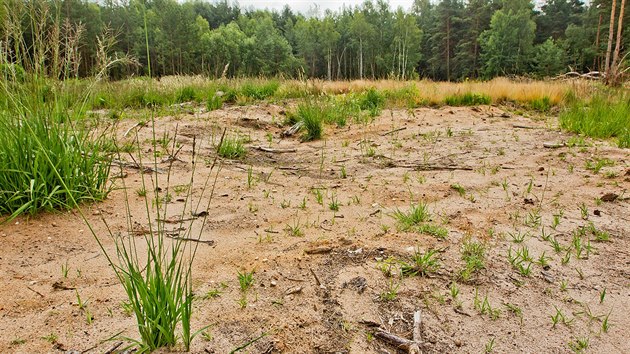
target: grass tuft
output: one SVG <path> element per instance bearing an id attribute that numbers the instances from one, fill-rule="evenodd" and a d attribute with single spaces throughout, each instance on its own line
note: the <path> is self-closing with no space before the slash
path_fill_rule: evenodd
<path id="1" fill-rule="evenodd" d="M 468 92 L 461 94 L 456 94 L 448 96 L 444 99 L 444 104 L 451 106 L 468 106 L 483 105 L 487 105 L 491 104 L 492 100 L 490 96 L 483 94 Z"/>
<path id="2" fill-rule="evenodd" d="M 630 99 L 624 95 L 616 96 L 595 96 L 587 103 L 577 100 L 573 101 L 567 110 L 560 115 L 560 124 L 563 129 L 596 138 L 617 138 L 617 143 L 620 148 L 630 148 Z"/>
<path id="3" fill-rule="evenodd" d="M 420 224 L 429 220 L 431 216 L 428 210 L 427 204 L 423 203 L 419 203 L 411 206 L 408 212 L 405 212 L 398 209 L 393 213 L 393 216 L 398 222 L 399 229 L 402 231 L 407 231 L 413 228 L 413 227 L 420 226 Z"/>

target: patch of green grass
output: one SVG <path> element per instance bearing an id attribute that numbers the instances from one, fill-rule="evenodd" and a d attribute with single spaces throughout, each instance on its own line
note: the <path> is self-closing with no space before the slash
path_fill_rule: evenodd
<path id="1" fill-rule="evenodd" d="M 429 221 L 431 216 L 428 210 L 427 204 L 422 202 L 418 204 L 411 205 L 409 211 L 405 212 L 398 209 L 393 213 L 393 217 L 397 220 L 400 231 L 407 231 L 416 226 L 420 226 L 420 224 L 424 222 Z"/>
<path id="2" fill-rule="evenodd" d="M 444 100 L 444 104 L 451 106 L 465 106 L 486 105 L 491 104 L 492 100 L 489 96 L 482 94 L 467 92 L 468 93 L 458 94 L 447 96 Z"/>
<path id="3" fill-rule="evenodd" d="M 461 252 L 461 258 L 465 263 L 464 267 L 459 274 L 462 280 L 469 281 L 475 273 L 485 268 L 485 264 L 486 246 L 482 243 L 476 241 L 466 240 L 462 243 Z"/>
<path id="4" fill-rule="evenodd" d="M 194 87 L 190 86 L 186 86 L 177 90 L 175 97 L 175 99 L 177 103 L 181 103 L 199 100 L 200 96 L 198 95 L 197 91 Z"/>
<path id="5" fill-rule="evenodd" d="M 398 294 L 398 290 L 401 284 L 396 282 L 392 279 L 391 278 L 388 282 L 386 290 L 382 292 L 379 296 L 379 298 L 383 301 L 394 301 L 396 298 Z"/>
<path id="6" fill-rule="evenodd" d="M 439 269 L 440 265 L 439 266 L 438 252 L 437 250 L 429 249 L 426 253 L 421 253 L 419 249 L 417 249 L 412 257 L 412 262 L 408 263 L 403 261 L 401 261 L 400 271 L 403 276 L 425 276 L 435 272 Z"/>
<path id="7" fill-rule="evenodd" d="M 272 96 L 273 96 L 280 86 L 279 82 L 273 80 L 269 81 L 265 81 L 257 82 L 252 81 L 246 82 L 240 87 L 240 92 L 243 96 L 257 100 L 263 100 Z"/>
<path id="8" fill-rule="evenodd" d="M 600 172 L 602 168 L 607 167 L 614 166 L 615 162 L 611 160 L 606 158 L 597 158 L 594 160 L 587 160 L 585 166 L 586 169 L 591 171 L 596 174 Z"/>
<path id="9" fill-rule="evenodd" d="M 605 96 L 601 95 L 593 97 L 589 102 L 584 102 L 577 100 L 573 101 L 565 112 L 562 113 L 559 118 L 561 127 L 566 130 L 582 134 L 596 138 L 617 138 L 617 143 L 620 148 L 630 148 L 630 101 L 626 95 L 617 95 Z"/>
<path id="10" fill-rule="evenodd" d="M 550 111 L 552 107 L 551 99 L 547 96 L 543 96 L 542 98 L 538 98 L 531 101 L 530 102 L 530 108 L 534 110 L 542 113 L 546 113 Z"/>
<path id="11" fill-rule="evenodd" d="M 61 93 L 56 90 L 50 93 L 46 101 L 42 101 L 43 90 L 48 92 L 47 84 L 40 79 L 30 78 L 28 84 L 0 85 L 0 95 L 7 99 L 6 105 L 0 105 L 0 215 L 10 215 L 9 219 L 24 213 L 33 214 L 37 212 L 71 208 L 75 206 L 74 202 L 89 202 L 103 200 L 109 192 L 108 179 L 112 155 L 106 152 L 106 147 L 111 141 L 106 134 L 90 133 L 90 128 L 84 118 L 83 104 L 89 97 L 84 98 L 67 106 Z"/>
<path id="12" fill-rule="evenodd" d="M 417 227 L 419 233 L 427 234 L 435 237 L 442 240 L 447 238 L 448 234 L 448 230 L 445 228 L 440 226 L 429 224 L 423 224 Z"/>
<path id="13" fill-rule="evenodd" d="M 254 280 L 254 272 L 253 270 L 250 272 L 246 272 L 246 271 L 242 273 L 239 271 L 237 272 L 237 276 L 240 288 L 242 292 L 246 292 L 253 286 Z"/>
<path id="14" fill-rule="evenodd" d="M 240 137 L 234 136 L 228 136 L 226 135 L 218 149 L 218 153 L 221 157 L 229 159 L 238 159 L 243 158 L 246 154 L 246 150 L 244 146 L 243 141 Z"/>
<path id="15" fill-rule="evenodd" d="M 380 113 L 383 106 L 385 102 L 385 97 L 374 88 L 371 88 L 359 95 L 358 102 L 360 109 L 363 110 L 368 111 L 372 117 L 376 116 Z"/>
<path id="16" fill-rule="evenodd" d="M 222 108 L 223 104 L 223 99 L 222 97 L 217 95 L 216 93 L 212 92 L 212 93 L 208 95 L 208 97 L 206 101 L 206 107 L 208 111 L 212 111 L 217 110 Z"/>
<path id="17" fill-rule="evenodd" d="M 464 197 L 466 193 L 466 191 L 464 187 L 457 183 L 453 183 L 455 184 L 451 184 L 450 188 L 458 192 L 458 194 L 462 197 Z"/>
<path id="18" fill-rule="evenodd" d="M 299 105 L 295 114 L 296 120 L 303 122 L 303 126 L 306 131 L 302 137 L 302 141 L 312 141 L 321 139 L 323 132 L 323 124 L 325 117 L 325 112 L 319 104 L 312 102 L 306 102 Z"/>

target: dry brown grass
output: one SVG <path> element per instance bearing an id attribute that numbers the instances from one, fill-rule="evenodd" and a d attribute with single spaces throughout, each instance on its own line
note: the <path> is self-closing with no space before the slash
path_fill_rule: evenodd
<path id="1" fill-rule="evenodd" d="M 562 81 L 517 81 L 504 78 L 496 78 L 489 81 L 473 81 L 457 83 L 449 82 L 435 82 L 426 80 L 418 81 L 399 81 L 391 80 L 369 81 L 364 80 L 350 81 L 316 82 L 316 86 L 321 87 L 321 91 L 331 94 L 335 94 L 362 91 L 373 87 L 380 90 L 391 91 L 402 90 L 414 86 L 417 92 L 416 103 L 442 104 L 446 97 L 458 94 L 469 93 L 475 93 L 489 96 L 495 102 L 513 101 L 518 102 L 528 102 L 545 97 L 549 97 L 551 104 L 559 104 L 570 90 L 578 97 L 587 97 L 595 90 L 596 84 L 582 80 Z"/>
<path id="2" fill-rule="evenodd" d="M 561 104 L 569 92 L 579 99 L 588 99 L 600 84 L 583 80 L 555 81 L 515 80 L 504 78 L 496 78 L 489 81 L 470 81 L 457 83 L 449 82 L 435 82 L 427 80 L 413 81 L 380 80 L 328 81 L 316 79 L 304 80 L 288 80 L 274 79 L 279 85 L 274 97 L 280 99 L 295 98 L 313 95 L 327 94 L 332 95 L 359 92 L 374 88 L 384 93 L 387 98 L 388 105 L 401 106 L 443 105 L 447 97 L 461 94 L 472 93 L 489 97 L 492 103 L 514 102 L 518 104 L 527 104 L 546 97 L 551 105 Z M 200 92 L 206 92 L 212 89 L 229 87 L 238 91 L 244 84 L 263 85 L 272 80 L 261 78 L 242 78 L 213 80 L 200 76 L 167 76 L 157 79 L 135 78 L 109 83 L 109 90 L 123 96 L 131 90 L 149 87 L 158 94 L 170 95 L 184 87 L 191 87 Z"/>

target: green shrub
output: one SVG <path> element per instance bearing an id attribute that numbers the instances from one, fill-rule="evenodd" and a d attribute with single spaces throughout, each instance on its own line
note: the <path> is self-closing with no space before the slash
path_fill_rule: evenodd
<path id="1" fill-rule="evenodd" d="M 65 107 L 55 92 L 49 90 L 49 86 L 40 82 L 33 82 L 10 90 L 6 87 L 3 93 L 11 99 L 12 104 L 0 110 L 0 214 L 10 214 L 11 218 L 23 213 L 35 213 L 41 210 L 49 210 L 75 207 L 74 202 L 92 201 L 104 199 L 109 191 L 106 185 L 109 173 L 110 157 L 104 154 L 102 146 L 104 142 L 102 135 L 96 136 L 89 133 L 87 127 L 78 126 L 83 117 L 79 102 L 72 108 Z M 44 103 L 41 99 L 42 90 L 48 92 L 51 96 Z"/>
<path id="2" fill-rule="evenodd" d="M 26 77 L 26 73 L 23 67 L 17 64 L 7 63 L 2 63 L 0 66 L 0 78 L 1 78 L 7 81 L 11 81 L 20 83 L 24 82 Z"/>
<path id="3" fill-rule="evenodd" d="M 491 104 L 492 100 L 489 96 L 482 94 L 467 92 L 467 93 L 451 95 L 446 97 L 444 101 L 446 105 L 453 106 L 465 106 L 486 105 Z"/>
<path id="4" fill-rule="evenodd" d="M 167 99 L 160 93 L 155 90 L 150 89 L 144 93 L 141 99 L 141 102 L 142 106 L 149 107 L 157 107 L 165 105 L 168 103 Z"/>
<path id="5" fill-rule="evenodd" d="M 550 111 L 552 106 L 551 102 L 548 96 L 545 96 L 539 99 L 535 99 L 530 102 L 530 106 L 532 109 L 542 113 L 546 113 Z"/>
<path id="6" fill-rule="evenodd" d="M 268 81 L 259 83 L 247 82 L 242 85 L 240 91 L 243 96 L 257 100 L 263 100 L 274 95 L 274 93 L 279 89 L 279 83 L 276 81 Z"/>
<path id="7" fill-rule="evenodd" d="M 223 102 L 223 100 L 222 96 L 217 95 L 216 92 L 211 92 L 208 97 L 207 101 L 206 102 L 207 110 L 210 111 L 216 110 L 222 108 Z"/>
<path id="8" fill-rule="evenodd" d="M 618 146 L 622 148 L 630 148 L 630 100 L 624 95 L 617 96 L 595 96 L 589 103 L 577 101 L 572 102 L 567 110 L 560 115 L 560 124 L 563 129 L 596 138 L 608 138 L 617 137 Z"/>
<path id="9" fill-rule="evenodd" d="M 302 138 L 303 141 L 308 141 L 317 140 L 322 137 L 324 116 L 324 112 L 322 108 L 319 104 L 315 104 L 311 102 L 307 102 L 299 105 L 297 109 L 296 115 L 303 124 L 306 131 Z"/>
<path id="10" fill-rule="evenodd" d="M 177 91 L 176 96 L 176 102 L 178 103 L 182 103 L 186 102 L 195 101 L 199 98 L 195 89 L 196 88 L 194 88 L 190 86 L 186 86 L 186 87 L 181 88 Z"/>
<path id="11" fill-rule="evenodd" d="M 362 93 L 359 97 L 358 103 L 361 110 L 365 110 L 369 112 L 371 116 L 377 116 L 380 112 L 385 102 L 384 96 L 378 92 L 375 88 L 370 88 L 370 89 Z"/>
<path id="12" fill-rule="evenodd" d="M 218 153 L 220 157 L 231 159 L 239 159 L 245 156 L 246 152 L 243 142 L 241 138 L 236 136 L 228 136 L 226 135 L 218 149 Z"/>

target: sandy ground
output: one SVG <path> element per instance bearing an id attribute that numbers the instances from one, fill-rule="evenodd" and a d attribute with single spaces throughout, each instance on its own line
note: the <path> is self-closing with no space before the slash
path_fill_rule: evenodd
<path id="1" fill-rule="evenodd" d="M 542 143 L 576 142 L 575 136 L 557 131 L 554 118 L 532 119 L 506 113 L 497 107 L 386 110 L 370 124 L 355 123 L 343 128 L 326 127 L 324 140 L 301 144 L 299 137 L 281 138 L 284 106 L 262 105 L 159 118 L 155 127 L 158 138 L 178 127 L 177 143 L 183 147 L 172 166 L 169 185 L 171 218 L 182 208 L 186 187 L 191 177 L 192 140 L 196 136 L 198 162 L 192 194 L 197 200 L 215 154 L 211 145 L 217 142 L 223 129 L 249 137 L 248 154 L 242 161 L 223 160 L 201 239 L 214 241 L 214 245 L 200 244 L 194 266 L 195 309 L 192 328 L 210 325 L 206 335 L 194 339 L 192 353 L 226 353 L 264 334 L 242 352 L 259 353 L 394 353 L 397 349 L 374 336 L 376 327 L 409 340 L 414 328 L 413 313 L 421 311 L 422 350 L 429 353 L 478 353 L 490 349 L 495 352 L 566 353 L 588 340 L 587 353 L 630 353 L 629 333 L 630 281 L 630 158 L 628 150 L 618 149 L 610 143 L 585 140 L 588 146 L 545 148 Z M 73 351 L 103 353 L 119 341 L 102 341 L 121 331 L 123 336 L 138 338 L 134 318 L 124 311 L 124 292 L 77 211 L 20 218 L 0 228 L 1 252 L 0 257 L 0 352 L 31 353 Z M 109 252 L 115 247 L 103 224 L 103 217 L 115 233 L 128 234 L 122 180 L 113 179 L 116 188 L 105 202 L 82 207 Z M 400 229 L 392 213 L 420 202 L 427 202 L 433 224 L 448 229 L 447 239 Z M 384 259 L 409 261 L 416 249 L 423 253 L 430 249 L 439 250 L 439 270 L 426 276 L 400 277 L 397 264 L 389 276 L 382 271 Z M 148 224 L 143 198 L 138 196 L 142 176 L 136 168 L 123 168 L 134 228 L 140 230 Z M 460 252 L 464 241 L 478 241 L 486 246 L 485 268 L 465 281 L 458 276 L 464 265 Z M 529 277 L 521 274 L 508 262 L 508 252 L 527 248 L 534 261 Z M 581 254 L 572 240 L 580 227 L 590 225 L 611 235 L 608 242 L 598 242 L 591 231 L 582 236 Z M 255 282 L 244 298 L 237 280 L 237 272 L 253 271 Z M 139 130 L 143 156 L 150 154 L 150 127 Z M 604 158 L 615 162 L 596 173 L 586 166 Z M 555 238 L 564 249 L 558 254 L 544 235 Z M 130 119 L 121 122 L 119 136 L 137 122 Z M 259 146 L 296 151 L 280 153 L 256 150 Z M 565 316 L 554 326 L 551 318 L 560 311 Z M 203 296 L 215 288 L 221 294 L 213 298 Z M 340 204 L 337 212 L 328 207 L 333 200 Z M 535 263 L 544 254 L 549 265 Z M 200 219 L 192 221 L 194 230 L 200 230 Z M 511 235 L 526 235 L 518 244 Z M 450 288 L 458 287 L 459 293 L 454 299 Z M 300 229 L 303 235 L 291 235 L 291 229 Z M 322 204 L 317 203 L 316 190 L 322 194 Z M 120 175 L 120 168 L 113 167 L 112 176 Z M 79 309 L 77 294 L 86 305 Z M 560 224 L 552 228 L 555 213 Z M 463 186 L 461 195 L 452 185 Z M 247 182 L 251 165 L 251 187 Z M 170 163 L 159 164 L 165 171 Z M 393 293 L 388 301 L 383 293 Z"/>

